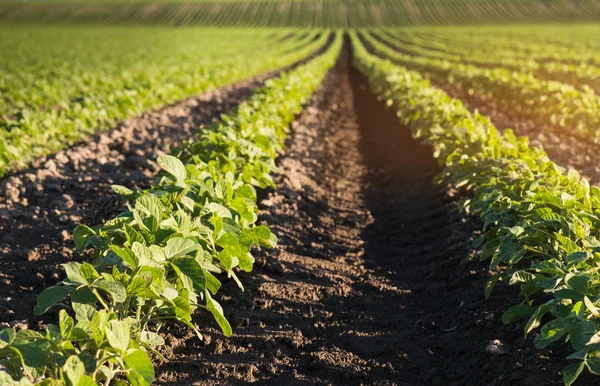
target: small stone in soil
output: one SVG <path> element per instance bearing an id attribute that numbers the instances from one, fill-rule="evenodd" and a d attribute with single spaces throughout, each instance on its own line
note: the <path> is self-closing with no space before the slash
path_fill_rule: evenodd
<path id="1" fill-rule="evenodd" d="M 502 355 L 507 353 L 508 351 L 507 349 L 501 341 L 497 339 L 490 341 L 486 347 L 486 352 L 491 354 L 498 355 Z"/>

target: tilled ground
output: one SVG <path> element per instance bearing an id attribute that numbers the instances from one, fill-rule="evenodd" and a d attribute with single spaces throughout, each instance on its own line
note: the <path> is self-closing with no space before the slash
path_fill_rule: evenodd
<path id="1" fill-rule="evenodd" d="M 347 56 L 342 59 L 295 124 L 286 153 L 280 159 L 281 173 L 277 178 L 277 189 L 262 200 L 263 218 L 281 239 L 279 248 L 261 253 L 253 274 L 242 277 L 247 289 L 243 294 L 233 285 L 225 285 L 222 303 L 234 328 L 235 336 L 227 340 L 214 328 L 205 329 L 204 343 L 172 326 L 167 341 L 169 362 L 159 369 L 160 384 L 278 384 L 533 385 L 558 383 L 562 356 L 534 349 L 531 340 L 522 339 L 522 325 L 503 326 L 499 316 L 515 301 L 516 293 L 500 288 L 491 300 L 484 300 L 483 285 L 489 274 L 484 264 L 477 261 L 470 247 L 477 221 L 459 216 L 452 191 L 431 185 L 438 168 L 430 149 L 413 141 L 407 128 L 399 126 L 397 118 L 380 104 L 366 88 L 365 79 L 350 68 Z M 201 326 L 215 326 L 211 318 L 201 314 L 196 321 Z"/>

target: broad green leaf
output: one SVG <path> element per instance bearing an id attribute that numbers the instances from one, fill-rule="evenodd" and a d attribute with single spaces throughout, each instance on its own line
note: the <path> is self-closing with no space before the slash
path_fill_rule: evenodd
<path id="1" fill-rule="evenodd" d="M 584 361 L 579 363 L 572 363 L 566 366 L 563 370 L 563 381 L 565 384 L 565 386 L 571 386 L 575 381 L 581 373 L 585 365 Z"/>
<path id="2" fill-rule="evenodd" d="M 18 343 L 15 341 L 11 348 L 17 350 L 21 358 L 24 369 L 27 374 L 35 378 L 43 376 L 46 365 L 47 352 L 49 347 L 49 343 L 42 339 L 25 343 Z"/>
<path id="3" fill-rule="evenodd" d="M 195 259 L 191 258 L 181 258 L 173 261 L 172 264 L 173 267 L 180 277 L 184 276 L 190 279 L 194 285 L 195 289 L 200 292 L 206 288 L 206 278 L 204 274 L 204 270 L 202 268 Z"/>
<path id="4" fill-rule="evenodd" d="M 542 349 L 547 347 L 551 344 L 558 340 L 566 334 L 570 325 L 569 321 L 561 318 L 562 319 L 556 319 L 546 324 L 542 327 L 541 332 L 534 340 L 534 344 L 538 349 Z"/>
<path id="5" fill-rule="evenodd" d="M 486 281 L 485 286 L 485 297 L 487 300 L 490 296 L 493 289 L 502 276 L 502 274 L 494 274 Z"/>
<path id="6" fill-rule="evenodd" d="M 586 307 L 592 314 L 592 315 L 596 316 L 600 313 L 598 309 L 590 299 L 586 296 L 584 298 L 584 303 Z"/>
<path id="7" fill-rule="evenodd" d="M 74 322 L 73 318 L 69 316 L 65 310 L 60 310 L 59 315 L 59 326 L 61 334 L 64 338 L 69 339 L 73 330 L 74 326 Z"/>
<path id="8" fill-rule="evenodd" d="M 503 313 L 502 318 L 502 323 L 507 324 L 513 322 L 532 315 L 534 311 L 530 305 L 526 304 L 521 304 L 510 307 L 507 311 Z"/>
<path id="9" fill-rule="evenodd" d="M 186 169 L 182 162 L 177 158 L 173 156 L 167 155 L 160 155 L 157 160 L 158 164 L 166 171 L 174 177 L 179 182 L 185 180 L 186 176 Z"/>
<path id="10" fill-rule="evenodd" d="M 165 343 L 164 339 L 158 334 L 154 332 L 150 331 L 143 331 L 141 334 L 141 340 L 142 342 L 154 347 L 161 346 L 163 346 Z"/>
<path id="11" fill-rule="evenodd" d="M 184 256 L 199 249 L 200 249 L 200 245 L 192 240 L 180 237 L 176 237 L 168 240 L 164 249 L 165 253 L 167 259 L 172 259 Z"/>
<path id="12" fill-rule="evenodd" d="M 76 248 L 79 252 L 82 252 L 86 245 L 86 244 L 90 237 L 95 236 L 95 232 L 90 228 L 84 225 L 78 225 L 75 229 L 73 233 L 73 237 Z"/>
<path id="13" fill-rule="evenodd" d="M 61 264 L 65 270 L 67 275 L 68 281 L 72 283 L 79 284 L 88 285 L 96 279 L 100 277 L 96 270 L 91 264 L 87 263 L 80 263 L 75 262 L 71 263 Z"/>
<path id="14" fill-rule="evenodd" d="M 85 373 L 85 368 L 84 364 L 76 355 L 72 355 L 67 359 L 63 368 L 68 378 L 73 386 L 78 386 L 81 378 Z"/>
<path id="15" fill-rule="evenodd" d="M 101 279 L 94 283 L 94 287 L 98 288 L 108 293 L 112 298 L 115 303 L 123 303 L 127 298 L 126 288 L 124 286 L 121 282 Z"/>
<path id="16" fill-rule="evenodd" d="M 232 334 L 232 330 L 231 326 L 225 317 L 222 308 L 218 302 L 212 299 L 211 295 L 210 295 L 209 291 L 205 291 L 206 305 L 207 309 L 211 312 L 213 316 L 221 328 L 225 336 L 230 337 Z"/>
<path id="17" fill-rule="evenodd" d="M 116 245 L 111 245 L 110 247 L 113 252 L 118 256 L 133 269 L 138 268 L 139 264 L 139 260 L 137 256 L 133 252 L 133 251 L 128 248 L 122 248 Z"/>
<path id="18" fill-rule="evenodd" d="M 231 213 L 227 208 L 217 203 L 213 202 L 212 202 L 205 206 L 210 212 L 216 213 L 222 218 L 232 218 Z"/>
<path id="19" fill-rule="evenodd" d="M 525 336 L 526 336 L 533 330 L 539 326 L 542 318 L 548 310 L 549 308 L 547 304 L 543 304 L 537 308 L 531 316 L 524 329 Z"/>
<path id="20" fill-rule="evenodd" d="M 592 353 L 586 358 L 585 363 L 588 368 L 590 372 L 596 375 L 600 375 L 600 357 L 597 352 L 593 352 L 595 353 Z"/>
<path id="21" fill-rule="evenodd" d="M 110 345 L 114 348 L 121 351 L 127 351 L 129 345 L 130 337 L 130 331 L 129 327 L 126 322 L 117 320 L 110 320 L 105 330 L 106 336 Z"/>
<path id="22" fill-rule="evenodd" d="M 127 288 L 127 293 L 134 295 L 140 295 L 153 283 L 153 278 L 151 274 L 147 272 L 142 272 L 137 275 L 132 279 Z"/>
<path id="23" fill-rule="evenodd" d="M 133 191 L 126 187 L 119 185 L 111 185 L 111 189 L 116 193 L 123 196 L 129 196 L 134 194 L 134 191 Z"/>
<path id="24" fill-rule="evenodd" d="M 124 358 L 125 364 L 140 377 L 145 383 L 140 383 L 140 385 L 149 385 L 153 382 L 155 375 L 154 367 L 152 363 L 147 354 L 143 351 L 139 349 L 129 349 L 127 354 Z M 140 378 L 135 381 L 140 382 Z"/>
<path id="25" fill-rule="evenodd" d="M 0 350 L 10 345 L 14 340 L 16 335 L 15 330 L 11 328 L 7 328 L 7 329 L 0 330 Z"/>
<path id="26" fill-rule="evenodd" d="M 34 308 L 34 315 L 42 315 L 55 304 L 63 300 L 73 291 L 73 287 L 61 286 L 57 286 L 55 287 L 50 287 L 44 290 L 40 295 L 37 300 L 37 304 Z"/>

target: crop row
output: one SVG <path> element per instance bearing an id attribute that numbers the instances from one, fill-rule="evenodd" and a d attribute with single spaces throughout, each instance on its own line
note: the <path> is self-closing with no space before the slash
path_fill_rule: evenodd
<path id="1" fill-rule="evenodd" d="M 53 73 L 49 72 L 45 77 L 38 76 L 34 83 L 38 85 L 23 95 L 23 100 L 32 95 L 40 95 L 27 105 L 20 109 L 19 96 L 22 90 L 17 87 L 7 89 L 5 95 L 8 113 L 0 123 L 0 175 L 11 169 L 23 166 L 35 158 L 60 149 L 99 129 L 111 127 L 117 122 L 151 109 L 268 71 L 288 66 L 316 51 L 327 43 L 329 33 L 320 33 L 318 39 L 286 40 L 278 44 L 270 44 L 268 48 L 249 50 L 230 38 L 219 43 L 226 48 L 230 43 L 234 47 L 226 57 L 202 60 L 203 44 L 197 44 L 189 51 L 179 45 L 177 54 L 167 44 L 148 52 L 154 57 L 146 62 L 137 60 L 134 65 L 127 65 L 128 55 L 110 57 L 118 70 L 86 70 L 70 78 L 66 75 L 76 69 L 68 65 L 60 69 L 60 80 L 56 81 Z M 57 105 L 48 106 L 42 97 L 63 89 L 63 83 L 67 86 L 62 92 L 57 92 L 61 100 Z M 196 31 L 184 31 L 189 39 L 193 39 Z M 28 39 L 25 46 L 37 44 L 35 39 Z M 218 44 L 213 44 L 213 52 L 218 51 Z M 59 45 L 68 46 L 68 41 L 61 41 Z M 128 34 L 128 30 L 121 30 L 119 34 Z M 43 63 L 47 57 L 37 58 Z M 183 37 L 183 46 L 189 41 Z M 37 74 L 31 71 L 26 74 Z"/>
<path id="2" fill-rule="evenodd" d="M 453 99 L 440 89 L 434 87 L 418 73 L 371 55 L 354 34 L 354 63 L 369 79 L 373 91 L 397 110 L 400 121 L 409 126 L 414 136 L 431 145 L 435 156 L 444 167 L 440 177 L 469 193 L 460 205 L 467 211 L 479 214 L 484 224 L 483 234 L 475 243 L 475 247 L 482 247 L 481 258 L 490 261 L 490 268 L 497 271 L 486 284 L 485 293 L 489 297 L 496 282 L 520 286 L 522 302 L 506 311 L 501 319 L 506 323 L 528 317 L 524 331 L 526 335 L 540 328 L 533 344 L 541 349 L 561 340 L 568 341 L 574 351 L 568 358 L 572 362 L 564 368 L 563 379 L 569 386 L 586 367 L 593 374 L 600 375 L 600 276 L 599 272 L 600 230 L 600 189 L 591 186 L 573 170 L 567 171 L 553 163 L 541 149 L 530 147 L 526 138 L 516 137 L 510 129 L 501 134 L 486 117 L 472 113 L 459 101 Z"/>
<path id="3" fill-rule="evenodd" d="M 276 79 L 270 80 L 230 117 L 224 117 L 222 122 L 202 131 L 197 141 L 187 142 L 172 151 L 172 155 L 158 157 L 162 169 L 153 188 L 136 192 L 122 186 L 113 186 L 114 190 L 128 200 L 128 210 L 103 224 L 95 227 L 79 226 L 73 231 L 77 250 L 91 250 L 91 262 L 63 264 L 67 277 L 58 285 L 42 291 L 34 311 L 38 316 L 57 304 L 61 305 L 58 327 L 50 324 L 44 334 L 35 331 L 7 329 L 0 331 L 0 384 L 12 384 L 14 379 L 22 384 L 67 385 L 126 384 L 149 385 L 156 374 L 148 352 L 161 356 L 156 348 L 164 344 L 160 329 L 166 321 L 180 321 L 202 337 L 192 320 L 192 314 L 199 308 L 210 311 L 226 336 L 233 332 L 220 304 L 213 297 L 221 286 L 219 275 L 234 279 L 243 288 L 235 270 L 251 271 L 254 260 L 251 251 L 254 246 L 273 247 L 277 240 L 266 225 L 257 226 L 256 187 L 274 186 L 270 173 L 276 170 L 274 159 L 283 147 L 288 128 L 339 56 L 343 37 L 338 33 L 332 45 L 320 56 Z"/>
<path id="4" fill-rule="evenodd" d="M 211 1 L 145 2 L 31 2 L 25 4 L 14 2 L 0 3 L 0 21 L 19 22 L 76 22 L 80 23 L 105 22 L 111 23 L 218 26 L 252 26 L 259 27 L 274 26 L 340 28 L 350 27 L 357 28 L 383 26 L 463 24 L 480 24 L 492 22 L 552 21 L 595 20 L 600 17 L 600 6 L 595 0 L 579 0 L 575 2 L 568 0 L 516 0 L 500 1 L 460 0 L 428 0 L 405 2 L 390 0 L 340 0 L 305 0 L 277 1 L 267 0 L 263 1 L 231 1 L 227 2 Z"/>
<path id="5" fill-rule="evenodd" d="M 503 68 L 519 72 L 528 72 L 542 79 L 559 81 L 569 83 L 578 86 L 586 85 L 600 91 L 600 56 L 590 53 L 590 48 L 581 48 L 585 52 L 577 51 L 568 51 L 552 54 L 552 46 L 545 46 L 543 56 L 536 56 L 528 50 L 519 53 L 518 48 L 523 44 L 518 41 L 508 41 L 512 49 L 498 49 L 497 42 L 492 40 L 479 43 L 476 39 L 468 43 L 461 43 L 451 39 L 446 42 L 433 42 L 419 38 L 415 39 L 394 33 L 390 41 L 389 36 L 378 34 L 381 38 L 399 46 L 403 50 L 412 54 L 430 57 L 491 68 Z"/>
<path id="6" fill-rule="evenodd" d="M 491 68 L 481 67 L 433 58 L 407 55 L 396 51 L 368 34 L 362 34 L 364 39 L 376 54 L 402 65 L 425 73 L 439 82 L 450 83 L 472 93 L 483 99 L 496 101 L 507 107 L 532 118 L 541 124 L 558 126 L 586 136 L 595 141 L 600 139 L 599 125 L 600 121 L 600 100 L 593 90 L 586 88 L 582 91 L 571 85 L 560 82 L 540 80 L 530 73 L 515 72 L 502 68 Z"/>

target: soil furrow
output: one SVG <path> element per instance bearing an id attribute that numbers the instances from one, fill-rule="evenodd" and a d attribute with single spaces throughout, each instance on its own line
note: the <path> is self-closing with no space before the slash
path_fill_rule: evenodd
<path id="1" fill-rule="evenodd" d="M 412 140 L 409 130 L 368 91 L 365 78 L 350 69 L 347 51 L 295 124 L 286 152 L 279 160 L 281 174 L 276 178 L 277 188 L 262 199 L 263 219 L 281 239 L 278 249 L 260 252 L 254 272 L 241 278 L 247 289 L 243 293 L 231 283 L 224 285 L 221 302 L 234 328 L 234 337 L 224 338 L 211 318 L 201 312 L 195 321 L 206 334 L 203 343 L 174 325 L 168 326 L 166 357 L 170 360 L 159 369 L 160 384 L 259 384 L 502 385 L 518 384 L 529 385 L 552 384 L 560 380 L 556 370 L 562 360 L 547 350 L 538 353 L 522 335 L 522 325 L 502 326 L 500 313 L 515 303 L 516 293 L 500 287 L 491 300 L 485 301 L 482 287 L 489 274 L 485 264 L 477 261 L 470 245 L 479 222 L 459 216 L 453 190 L 432 185 L 432 178 L 439 169 L 431 154 L 431 149 Z M 498 350 L 485 348 L 497 339 Z"/>

